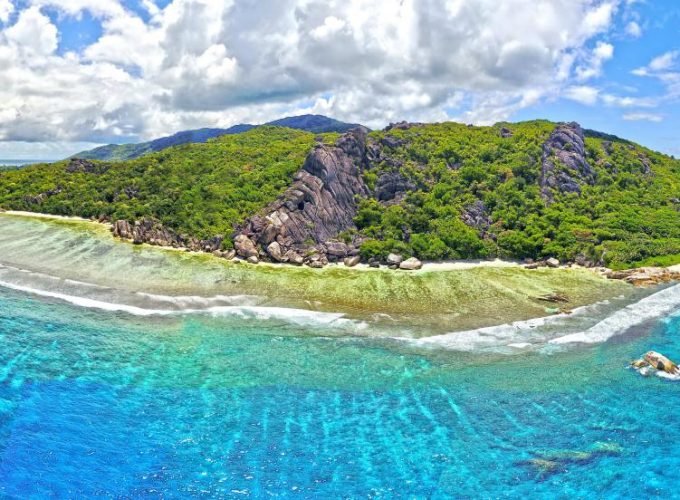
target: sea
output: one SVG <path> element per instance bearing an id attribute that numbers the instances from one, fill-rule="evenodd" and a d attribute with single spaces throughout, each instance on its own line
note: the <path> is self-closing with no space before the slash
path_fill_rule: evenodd
<path id="1" fill-rule="evenodd" d="M 29 159 L 19 160 L 12 160 L 0 159 L 0 170 L 7 169 L 13 169 L 18 168 L 29 165 L 40 163 L 50 163 L 54 160 L 33 160 Z"/>
<path id="2" fill-rule="evenodd" d="M 579 309 L 574 315 L 459 331 L 406 334 L 401 327 L 386 331 L 369 320 L 326 311 L 282 307 L 243 293 L 210 297 L 188 294 L 186 283 L 201 288 L 204 274 L 193 261 L 159 265 L 151 251 L 120 243 L 113 251 L 106 237 L 85 233 L 75 236 L 68 224 L 0 216 L 0 495 L 9 498 L 65 497 L 182 498 L 573 498 L 677 498 L 680 481 L 680 382 L 656 376 L 644 377 L 628 367 L 630 361 L 653 349 L 680 360 L 680 284 Z M 153 276 L 167 273 L 178 283 L 176 293 L 155 289 Z M 149 293 L 126 285 L 148 283 Z"/>

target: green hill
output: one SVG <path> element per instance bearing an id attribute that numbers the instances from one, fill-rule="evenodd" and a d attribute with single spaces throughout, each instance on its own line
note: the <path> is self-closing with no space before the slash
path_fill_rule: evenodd
<path id="1" fill-rule="evenodd" d="M 263 256 L 272 255 L 271 242 L 298 254 L 314 249 L 331 257 L 348 254 L 356 247 L 364 259 L 384 259 L 390 251 L 430 260 L 469 258 L 557 258 L 563 261 L 602 263 L 617 267 L 655 263 L 668 264 L 680 262 L 680 161 L 615 137 L 580 129 L 577 125 L 538 121 L 485 127 L 472 127 L 454 123 L 432 124 L 398 124 L 379 132 L 323 135 L 323 144 L 316 143 L 315 134 L 278 127 L 261 127 L 241 134 L 220 137 L 203 144 L 186 144 L 126 162 L 93 162 L 76 160 L 28 167 L 18 171 L 0 172 L 0 204 L 2 208 L 135 222 L 149 217 L 178 236 L 176 242 L 182 244 L 192 237 L 205 240 L 224 235 L 223 248 L 231 248 L 236 234 L 247 235 Z"/>

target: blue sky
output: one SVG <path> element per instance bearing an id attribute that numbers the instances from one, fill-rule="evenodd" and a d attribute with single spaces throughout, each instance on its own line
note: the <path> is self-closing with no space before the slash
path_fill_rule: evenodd
<path id="1" fill-rule="evenodd" d="M 454 120 L 479 124 L 545 118 L 557 121 L 577 121 L 586 127 L 612 133 L 680 157 L 680 4 L 672 0 L 467 0 L 119 0 L 0 0 L 0 145 L 0 158 L 59 158 L 98 144 L 136 142 L 192 128 L 262 122 L 283 116 L 313 112 L 378 128 L 397 120 L 428 121 Z"/>

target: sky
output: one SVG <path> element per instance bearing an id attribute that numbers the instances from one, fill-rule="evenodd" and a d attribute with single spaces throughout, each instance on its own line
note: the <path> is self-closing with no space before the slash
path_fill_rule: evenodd
<path id="1" fill-rule="evenodd" d="M 585 127 L 611 133 L 680 157 L 680 2 L 671 0 L 0 0 L 0 159 L 58 159 L 101 144 L 137 142 L 199 127 L 226 127 L 239 123 L 260 123 L 284 116 L 317 113 L 379 129 L 400 120 L 434 122 L 451 120 L 482 125 L 539 118 L 579 122 Z"/>

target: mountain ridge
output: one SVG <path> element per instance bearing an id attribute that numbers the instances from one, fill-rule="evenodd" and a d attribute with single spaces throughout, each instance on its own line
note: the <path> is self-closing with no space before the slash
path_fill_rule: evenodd
<path id="1" fill-rule="evenodd" d="M 235 125 L 226 129 L 218 128 L 205 128 L 183 131 L 164 137 L 141 143 L 116 145 L 118 144 L 111 144 L 78 153 L 70 157 L 90 160 L 113 161 L 131 160 L 152 153 L 164 150 L 170 147 L 191 143 L 203 143 L 220 136 L 227 135 L 240 134 L 261 126 L 279 126 L 316 133 L 339 132 L 344 132 L 360 125 L 342 122 L 322 115 L 307 114 L 282 118 L 261 125 L 241 124 Z"/>

